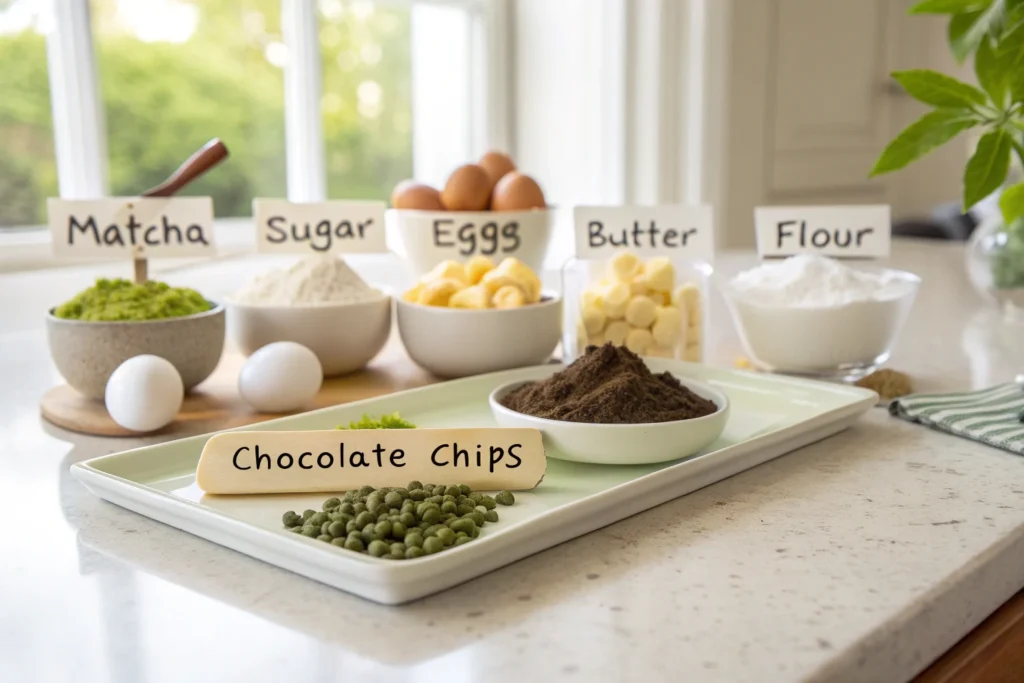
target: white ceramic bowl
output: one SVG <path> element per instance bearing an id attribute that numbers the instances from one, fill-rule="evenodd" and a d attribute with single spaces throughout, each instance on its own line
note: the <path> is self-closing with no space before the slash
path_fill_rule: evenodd
<path id="1" fill-rule="evenodd" d="M 705 384 L 687 378 L 676 376 L 682 384 L 698 395 L 714 402 L 718 408 L 717 412 L 704 417 L 661 423 L 631 424 L 591 424 L 544 419 L 509 410 L 499 402 L 505 395 L 527 382 L 516 382 L 499 387 L 490 394 L 489 402 L 493 415 L 500 426 L 510 428 L 533 428 L 542 431 L 548 457 L 586 463 L 614 465 L 635 465 L 665 462 L 690 456 L 700 452 L 720 437 L 728 420 L 730 409 L 727 396 Z"/>
<path id="2" fill-rule="evenodd" d="M 269 343 L 292 340 L 307 347 L 316 354 L 327 377 L 349 373 L 363 368 L 380 352 L 389 337 L 392 318 L 390 297 L 383 294 L 379 300 L 350 304 L 328 304 L 297 306 L 261 306 L 228 302 L 227 307 L 227 327 L 229 339 L 247 356 Z"/>
<path id="3" fill-rule="evenodd" d="M 386 212 L 387 231 L 398 241 L 393 250 L 407 261 L 415 275 L 422 275 L 444 260 L 464 261 L 474 255 L 483 254 L 498 262 L 505 257 L 514 256 L 538 272 L 542 269 L 552 230 L 553 215 L 551 209 L 540 209 L 510 212 L 447 212 L 391 209 Z"/>
<path id="4" fill-rule="evenodd" d="M 904 284 L 893 297 L 882 300 L 859 301 L 833 307 L 792 307 L 768 306 L 747 300 L 727 285 L 723 289 L 731 314 L 746 353 L 757 366 L 772 371 L 826 377 L 854 378 L 869 373 L 887 360 L 893 345 L 911 309 L 920 285 L 920 279 L 910 272 L 883 271 Z"/>
<path id="5" fill-rule="evenodd" d="M 550 358 L 559 341 L 561 328 L 561 297 L 546 291 L 541 302 L 513 309 L 468 310 L 426 306 L 396 299 L 398 328 L 402 340 L 411 358 L 422 367 L 438 377 L 453 378 L 542 364 Z"/>

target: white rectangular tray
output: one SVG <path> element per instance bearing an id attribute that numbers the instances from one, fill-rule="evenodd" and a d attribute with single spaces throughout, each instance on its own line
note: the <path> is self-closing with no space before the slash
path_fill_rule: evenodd
<path id="1" fill-rule="evenodd" d="M 328 494 L 241 496 L 206 496 L 195 486 L 195 468 L 208 434 L 96 458 L 71 466 L 72 475 L 98 496 L 123 507 L 259 559 L 379 603 L 398 604 L 438 592 L 522 558 L 716 482 L 842 430 L 875 404 L 876 394 L 863 389 L 652 358 L 651 368 L 708 382 L 729 396 L 732 412 L 723 436 L 702 454 L 675 462 L 640 466 L 599 466 L 549 459 L 547 474 L 539 488 L 516 494 L 517 504 L 500 510 L 501 522 L 485 527 L 477 541 L 417 560 L 388 561 L 348 551 L 283 530 L 280 518 L 285 510 L 319 509 Z M 514 381 L 540 379 L 555 373 L 560 366 L 548 365 L 462 379 L 252 425 L 241 430 L 284 430 L 329 429 L 364 415 L 398 411 L 420 427 L 459 427 L 496 426 L 488 408 L 487 395 L 497 386 Z"/>

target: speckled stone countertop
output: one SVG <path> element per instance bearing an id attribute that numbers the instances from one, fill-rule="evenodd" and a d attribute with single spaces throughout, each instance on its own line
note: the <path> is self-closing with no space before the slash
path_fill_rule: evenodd
<path id="1" fill-rule="evenodd" d="M 36 402 L 59 379 L 48 360 L 41 312 L 114 267 L 100 266 L 0 276 L 4 296 L 0 321 L 0 434 L 0 496 L 9 519 L 0 537 L 0 679 L 12 681 L 300 681 L 634 681 L 904 681 L 920 671 L 1024 584 L 1024 458 L 895 420 L 877 409 L 845 432 L 672 502 L 549 550 L 438 595 L 401 607 L 382 607 L 304 579 L 100 501 L 68 476 L 70 463 L 146 442 L 80 437 L 40 422 Z M 961 248 L 917 242 L 897 243 L 892 264 L 921 274 L 924 287 L 890 365 L 910 372 L 925 390 L 957 390 L 1007 381 L 1024 369 L 1024 327 L 1006 325 L 974 295 L 963 273 Z M 161 274 L 172 283 L 189 283 L 215 298 L 237 287 L 257 266 L 249 259 L 236 259 Z M 713 362 L 728 365 L 741 351 L 720 301 L 711 310 Z M 751 254 L 725 254 L 718 266 L 724 276 L 754 262 Z"/>

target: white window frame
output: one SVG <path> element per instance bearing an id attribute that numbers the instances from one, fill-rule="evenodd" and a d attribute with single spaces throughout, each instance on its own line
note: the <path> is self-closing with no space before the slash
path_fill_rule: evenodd
<path id="1" fill-rule="evenodd" d="M 47 35 L 47 53 L 53 115 L 53 129 L 60 196 L 77 199 L 101 197 L 109 193 L 107 164 L 108 152 L 103 103 L 101 99 L 89 0 L 47 0 L 53 28 Z M 281 0 L 283 37 L 290 56 L 284 71 L 284 83 L 287 197 L 293 201 L 319 201 L 327 198 L 325 155 L 321 112 L 322 76 L 315 0 Z M 467 12 L 470 20 L 468 78 L 472 108 L 465 147 L 477 155 L 489 148 L 511 149 L 509 101 L 510 76 L 508 0 L 416 0 L 420 4 L 454 6 Z M 43 230 L 30 233 L 0 232 L 0 271 L 66 263 L 41 252 L 49 247 L 49 235 Z M 254 240 L 250 235 L 238 235 L 245 223 L 236 220 L 223 222 L 237 234 L 227 236 L 230 252 Z M 411 6 L 415 0 L 372 0 L 377 3 Z M 446 145 L 446 141 L 434 136 L 433 145 Z"/>

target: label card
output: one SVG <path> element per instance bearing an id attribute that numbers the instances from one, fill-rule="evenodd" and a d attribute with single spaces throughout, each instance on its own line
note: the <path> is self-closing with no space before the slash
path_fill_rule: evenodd
<path id="1" fill-rule="evenodd" d="M 324 254 L 387 253 L 384 221 L 385 203 L 378 201 L 330 201 L 306 203 L 295 203 L 281 199 L 253 199 L 253 213 L 257 231 L 257 251 L 264 253 L 319 253 Z"/>
<path id="2" fill-rule="evenodd" d="M 756 207 L 755 214 L 757 248 L 761 257 L 789 256 L 801 253 L 816 253 L 827 256 L 857 258 L 886 257 L 890 254 L 891 236 L 891 213 L 889 205 L 850 205 L 852 206 Z"/>
<path id="3" fill-rule="evenodd" d="M 476 429 L 325 430 L 319 431 L 241 431 L 216 434 L 208 440 L 200 457 L 196 475 L 197 486 L 208 494 L 250 494 L 348 491 L 366 485 L 376 487 L 403 487 L 412 480 L 465 484 L 477 490 L 527 490 L 537 486 L 546 474 L 546 459 L 540 431 L 533 429 Z"/>
<path id="4" fill-rule="evenodd" d="M 714 255 L 713 216 L 711 206 L 659 205 L 655 206 L 581 206 L 574 209 L 576 257 L 582 259 L 608 259 L 618 250 L 629 250 L 644 258 L 680 253 L 690 260 L 711 261 Z"/>
<path id="5" fill-rule="evenodd" d="M 48 198 L 47 206 L 53 253 L 57 255 L 87 258 L 120 256 L 129 259 L 210 255 L 214 252 L 213 231 L 213 206 L 211 197 L 182 197 L 160 198 L 117 197 L 92 200 L 68 200 Z"/>

